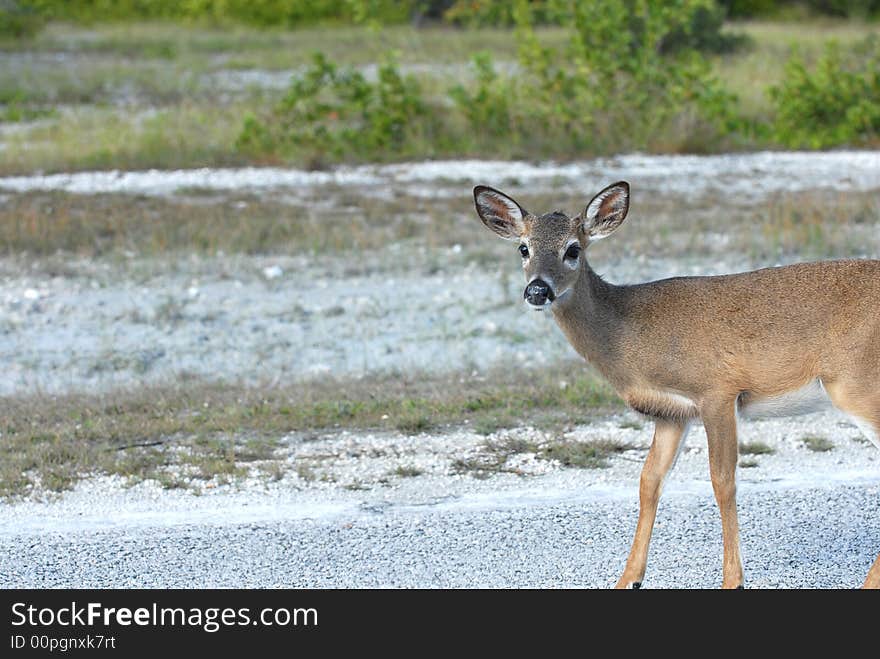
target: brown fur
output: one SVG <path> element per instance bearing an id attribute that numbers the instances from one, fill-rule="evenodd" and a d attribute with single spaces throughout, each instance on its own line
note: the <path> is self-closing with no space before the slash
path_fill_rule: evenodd
<path id="1" fill-rule="evenodd" d="M 583 213 L 572 219 L 558 213 L 534 217 L 515 204 L 524 217 L 508 219 L 506 238 L 523 240 L 530 252 L 524 263 L 527 283 L 539 277 L 552 284 L 557 300 L 549 307 L 573 347 L 605 376 L 631 408 L 656 420 L 654 440 L 641 476 L 639 521 L 630 557 L 617 587 L 639 584 L 644 576 L 651 530 L 661 487 L 690 421 L 700 418 L 708 431 L 711 479 L 721 513 L 724 544 L 724 588 L 743 585 L 735 499 L 735 472 L 737 461 L 736 408 L 794 391 L 818 379 L 836 407 L 856 417 L 880 435 L 880 260 L 843 260 L 799 264 L 724 276 L 681 277 L 622 287 L 603 281 L 590 267 L 583 252 L 574 267 L 562 261 L 562 253 L 574 238 L 584 251 L 592 241 L 606 236 L 621 224 L 628 208 L 629 188 L 623 181 L 600 192 Z M 490 188 L 476 187 L 477 210 L 486 223 L 480 203 L 504 194 Z M 866 577 L 865 586 L 880 587 L 880 556 Z"/>

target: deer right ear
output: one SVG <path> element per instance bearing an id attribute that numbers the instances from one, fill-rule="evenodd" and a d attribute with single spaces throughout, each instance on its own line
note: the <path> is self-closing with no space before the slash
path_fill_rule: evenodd
<path id="1" fill-rule="evenodd" d="M 524 219 L 527 213 L 515 200 L 495 189 L 487 186 L 478 186 L 473 189 L 476 210 L 483 223 L 491 230 L 504 239 L 514 240 L 520 238 L 525 231 L 525 223 Z"/>
<path id="2" fill-rule="evenodd" d="M 583 222 L 583 229 L 589 238 L 594 241 L 607 237 L 621 225 L 627 214 L 629 206 L 630 186 L 626 181 L 621 181 L 605 188 L 594 197 L 581 215 Z"/>

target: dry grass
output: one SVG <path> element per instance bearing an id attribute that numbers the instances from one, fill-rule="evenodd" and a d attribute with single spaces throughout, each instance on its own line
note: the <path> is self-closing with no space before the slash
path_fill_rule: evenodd
<path id="1" fill-rule="evenodd" d="M 760 216 L 755 237 L 748 239 L 744 233 L 739 236 L 744 247 L 760 258 L 784 255 L 796 255 L 800 257 L 817 258 L 836 256 L 876 256 L 880 247 L 880 234 L 877 230 L 880 219 L 880 205 L 876 193 L 840 193 L 829 194 L 811 193 L 788 194 L 768 204 Z"/>
<path id="2" fill-rule="evenodd" d="M 318 188 L 294 204 L 276 201 L 272 197 L 239 193 L 229 194 L 190 190 L 164 198 L 118 194 L 82 195 L 59 192 L 35 192 L 11 195 L 0 207 L 0 254 L 52 255 L 59 252 L 88 257 L 115 255 L 154 256 L 176 251 L 212 255 L 221 250 L 228 254 L 316 254 L 384 249 L 390 245 L 409 246 L 394 258 L 413 254 L 419 248 L 444 248 L 458 243 L 466 246 L 461 257 L 479 261 L 516 264 L 510 245 L 484 236 L 468 196 L 437 199 L 409 195 L 403 189 L 391 199 L 377 200 L 348 189 Z M 645 255 L 675 257 L 699 254 L 729 257 L 731 250 L 749 255 L 756 264 L 792 257 L 873 256 L 880 252 L 880 205 L 876 193 L 810 192 L 784 195 L 755 206 L 729 208 L 710 198 L 696 206 L 693 200 L 636 197 L 637 209 L 622 230 L 613 250 L 597 250 L 595 258 Z M 537 209 L 565 208 L 574 213 L 585 201 L 567 194 L 522 195 L 528 206 Z M 443 258 L 429 251 L 421 259 L 423 267 L 444 266 Z M 650 232 L 642 229 L 650 221 Z"/>
<path id="3" fill-rule="evenodd" d="M 371 380 L 312 382 L 280 388 L 253 388 L 192 382 L 98 395 L 34 396 L 0 399 L 0 495 L 25 494 L 38 484 L 53 491 L 67 488 L 87 472 L 112 473 L 142 478 L 170 478 L 178 473 L 189 478 L 233 478 L 242 474 L 242 463 L 271 461 L 281 438 L 290 433 L 306 433 L 339 428 L 374 428 L 414 432 L 475 423 L 490 417 L 498 425 L 513 426 L 534 418 L 569 423 L 582 422 L 594 415 L 614 409 L 620 404 L 608 387 L 582 365 L 562 364 L 532 372 L 500 370 L 481 376 L 392 376 Z M 565 371 L 567 386 L 561 387 L 557 377 Z"/>
<path id="4" fill-rule="evenodd" d="M 429 247 L 452 244 L 464 226 L 477 224 L 465 211 L 466 199 L 456 200 L 454 212 L 429 200 L 408 197 L 379 201 L 364 197 L 355 199 L 350 191 L 315 191 L 326 196 L 323 207 L 306 198 L 301 204 L 289 204 L 249 194 L 223 195 L 193 191 L 171 197 L 148 197 L 120 194 L 79 195 L 60 192 L 35 192 L 13 195 L 0 208 L 0 253 L 46 255 L 61 251 L 90 257 L 126 253 L 148 256 L 177 251 L 213 254 L 220 250 L 230 253 L 263 254 L 323 252 L 372 249 L 412 238 Z M 326 199 L 333 199 L 335 209 L 326 208 Z"/>

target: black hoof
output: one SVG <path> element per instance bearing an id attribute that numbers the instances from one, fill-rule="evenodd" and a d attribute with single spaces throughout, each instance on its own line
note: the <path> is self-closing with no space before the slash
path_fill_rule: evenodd
<path id="1" fill-rule="evenodd" d="M 633 582 L 631 585 L 631 589 L 641 589 L 641 582 Z"/>
<path id="2" fill-rule="evenodd" d="M 740 585 L 735 588 L 737 589 L 744 589 L 744 585 L 740 584 Z"/>

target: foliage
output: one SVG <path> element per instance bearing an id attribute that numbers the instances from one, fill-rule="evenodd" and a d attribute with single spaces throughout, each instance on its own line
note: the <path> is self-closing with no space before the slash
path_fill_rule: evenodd
<path id="1" fill-rule="evenodd" d="M 488 52 L 479 53 L 473 58 L 474 77 L 448 90 L 448 97 L 429 103 L 416 79 L 402 75 L 393 58 L 380 65 L 375 83 L 358 71 L 339 68 L 319 54 L 308 72 L 294 80 L 284 100 L 263 117 L 248 116 L 238 142 L 240 149 L 253 157 L 294 156 L 316 164 L 331 161 L 485 152 L 503 140 L 509 155 L 559 156 L 604 153 L 648 146 L 685 112 L 702 137 L 733 128 L 729 109 L 732 99 L 711 75 L 709 64 L 692 42 L 680 39 L 677 48 L 667 46 L 698 22 L 695 17 L 716 7 L 711 0 L 677 0 L 658 8 L 647 0 L 631 0 L 613 5 L 597 1 L 549 0 L 541 5 L 541 15 L 575 27 L 568 42 L 554 48 L 542 45 L 533 29 L 538 21 L 531 2 L 521 1 L 515 4 L 516 38 L 519 45 L 518 66 L 508 74 L 498 73 Z"/>
<path id="2" fill-rule="evenodd" d="M 825 148 L 845 144 L 863 144 L 880 138 L 880 41 L 875 37 L 867 40 L 849 56 L 842 55 L 839 44 L 832 42 L 811 70 L 800 55 L 793 56 L 786 65 L 785 79 L 769 91 L 775 106 L 774 138 L 787 147 Z"/>
<path id="3" fill-rule="evenodd" d="M 791 13 L 799 8 L 815 14 L 842 17 L 861 17 L 880 14 L 880 0 L 718 0 L 731 18 L 744 18 L 785 15 Z"/>
<path id="4" fill-rule="evenodd" d="M 30 3 L 20 0 L 0 0 L 0 38 L 24 39 L 32 36 L 37 33 L 44 23 L 44 18 Z"/>
<path id="5" fill-rule="evenodd" d="M 312 65 L 305 74 L 294 79 L 285 97 L 262 119 L 255 116 L 248 117 L 238 140 L 239 149 L 252 154 L 297 153 L 317 164 L 328 158 L 333 160 L 365 158 L 380 152 L 395 154 L 405 153 L 416 132 L 432 121 L 419 83 L 413 76 L 403 76 L 393 56 L 389 56 L 378 68 L 376 81 L 369 81 L 363 73 L 351 68 L 339 68 L 320 53 L 315 55 Z"/>
<path id="6" fill-rule="evenodd" d="M 568 135 L 573 144 L 588 151 L 606 151 L 611 148 L 640 148 L 669 125 L 671 120 L 688 108 L 694 110 L 701 120 L 711 123 L 717 120 L 714 114 L 730 100 L 711 73 L 708 62 L 692 44 L 684 43 L 678 48 L 667 47 L 674 35 L 693 23 L 694 16 L 712 6 L 711 0 L 678 0 L 658 6 L 646 0 L 633 0 L 612 4 L 597 1 L 547 0 L 564 23 L 575 26 L 570 42 L 559 48 L 543 47 L 536 38 L 530 3 L 520 0 L 516 5 L 517 37 L 521 47 L 519 62 L 528 73 L 529 97 L 540 118 L 550 129 Z"/>
<path id="7" fill-rule="evenodd" d="M 725 13 L 723 8 L 713 0 L 702 2 L 684 3 L 691 6 L 684 11 L 672 11 L 667 16 L 672 22 L 660 46 L 661 52 L 692 48 L 705 52 L 728 52 L 741 43 L 742 38 L 722 32 Z M 457 0 L 443 15 L 448 22 L 475 27 L 511 27 L 517 24 L 518 3 L 514 2 L 503 3 L 477 0 Z M 580 5 L 586 6 L 598 4 L 589 0 L 573 2 L 560 2 L 556 0 L 545 0 L 541 2 L 526 2 L 530 22 L 534 25 L 570 25 Z M 644 14 L 632 0 L 623 0 L 616 3 L 598 3 L 611 14 L 623 9 L 624 19 L 630 23 L 626 28 L 637 34 L 644 30 Z M 678 3 L 664 3 L 673 6 Z M 661 12 L 667 8 L 660 6 Z"/>

